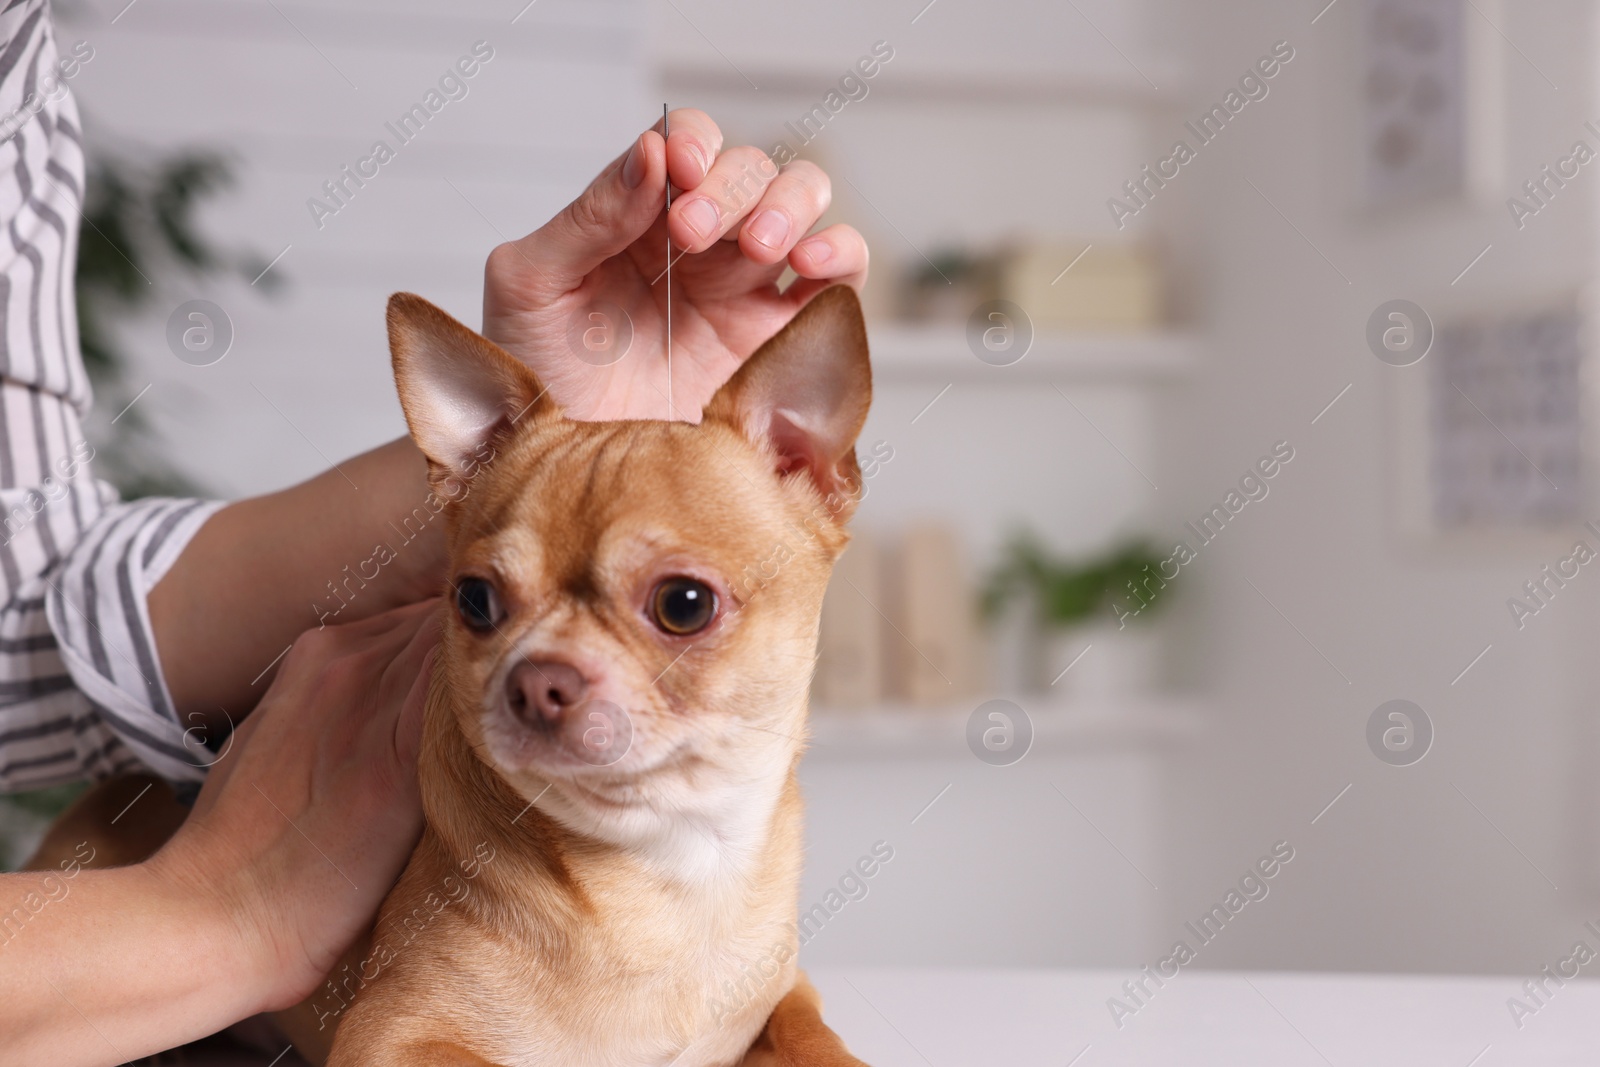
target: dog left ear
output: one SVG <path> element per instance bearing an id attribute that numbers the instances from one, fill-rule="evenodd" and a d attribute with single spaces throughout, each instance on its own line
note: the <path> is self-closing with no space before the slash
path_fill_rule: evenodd
<path id="1" fill-rule="evenodd" d="M 521 420 L 555 412 L 555 406 L 531 370 L 514 357 L 423 298 L 409 293 L 395 293 L 388 302 L 387 318 L 392 360 L 401 403 L 412 437 L 433 466 L 461 475 L 475 467 L 474 458 L 494 435 Z"/>
<path id="2" fill-rule="evenodd" d="M 818 294 L 776 335 L 755 352 L 709 402 L 704 415 L 735 425 L 750 441 L 773 449 L 780 477 L 804 469 L 841 523 L 849 518 L 860 495 L 860 472 L 854 448 L 871 403 L 871 378 L 866 331 L 858 297 L 852 288 L 840 284 Z"/>

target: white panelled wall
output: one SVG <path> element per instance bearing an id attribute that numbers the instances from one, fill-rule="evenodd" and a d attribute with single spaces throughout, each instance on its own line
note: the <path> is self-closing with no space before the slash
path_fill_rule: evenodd
<path id="1" fill-rule="evenodd" d="M 1505 200 L 1580 138 L 1595 115 L 1596 11 L 1590 2 L 1471 4 L 1463 16 L 1483 34 L 1504 70 L 1504 140 L 1490 194 L 1386 214 L 1361 211 L 1352 180 L 1358 133 L 1360 4 L 1338 2 L 1313 26 L 1314 6 L 1236 0 L 1165 4 L 1195 46 L 1197 100 L 1216 96 L 1277 38 L 1292 41 L 1298 55 L 1273 86 L 1153 209 L 1154 219 L 1203 269 L 1189 278 L 1189 292 L 1216 356 L 1170 424 L 1186 447 L 1171 454 L 1177 520 L 1197 512 L 1275 439 L 1293 441 L 1298 455 L 1256 515 L 1246 514 L 1196 573 L 1198 588 L 1181 609 L 1193 649 L 1189 671 L 1214 693 L 1215 730 L 1176 774 L 1174 921 L 1229 883 L 1272 840 L 1292 840 L 1299 854 L 1259 912 L 1207 955 L 1214 966 L 1532 973 L 1570 951 L 1595 911 L 1594 669 L 1600 585 L 1577 581 L 1521 632 L 1513 624 L 1506 601 L 1576 541 L 1578 529 L 1463 549 L 1401 537 L 1391 496 L 1399 461 L 1395 386 L 1403 371 L 1378 362 L 1363 340 L 1369 314 L 1397 296 L 1419 302 L 1441 323 L 1465 310 L 1539 308 L 1591 283 L 1597 266 L 1596 176 L 1586 171 L 1519 231 Z M 1394 697 L 1416 701 L 1435 723 L 1433 750 L 1417 765 L 1396 769 L 1373 758 L 1363 736 L 1369 714 Z M 1347 384 L 1352 388 L 1315 426 L 1311 421 Z M 1348 785 L 1350 791 L 1314 825 L 1311 820 Z"/>
<path id="2" fill-rule="evenodd" d="M 524 235 L 558 211 L 652 119 L 652 99 L 642 58 L 642 8 L 629 0 L 541 0 L 518 15 L 523 3 L 269 3 L 264 0 L 141 0 L 121 13 L 122 1 L 62 12 L 61 35 L 91 42 L 96 53 L 72 84 L 82 106 L 91 154 L 101 144 L 135 155 L 140 148 L 219 147 L 234 154 L 239 183 L 205 215 L 211 231 L 268 259 L 289 248 L 274 269 L 288 282 L 276 297 L 266 299 L 243 282 L 173 293 L 160 316 L 128 326 L 140 363 L 134 374 L 155 385 L 140 402 L 186 471 L 222 497 L 277 488 L 404 431 L 389 369 L 382 310 L 389 292 L 417 291 L 475 327 L 480 322 L 481 264 L 496 242 Z M 232 352 L 214 367 L 194 368 L 172 357 L 164 341 L 165 310 L 193 297 L 212 298 L 230 314 L 237 333 Z M 404 146 L 388 129 L 481 40 L 494 57 Z M 398 151 L 319 228 L 306 202 L 381 139 Z"/>

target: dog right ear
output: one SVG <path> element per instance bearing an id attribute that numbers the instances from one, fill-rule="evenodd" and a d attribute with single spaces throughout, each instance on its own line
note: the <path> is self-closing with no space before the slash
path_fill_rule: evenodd
<path id="1" fill-rule="evenodd" d="M 393 367 L 402 407 L 413 438 L 431 464 L 457 474 L 471 469 L 483 444 L 496 434 L 524 419 L 555 413 L 556 407 L 531 370 L 510 354 L 421 297 L 408 293 L 395 293 L 388 302 L 387 321 Z"/>
<path id="2" fill-rule="evenodd" d="M 861 494 L 861 477 L 854 447 L 868 412 L 872 390 L 866 331 L 858 296 L 847 285 L 834 285 L 811 299 L 787 325 L 752 354 L 706 405 L 705 416 L 733 424 L 750 442 L 770 448 L 779 477 L 806 473 L 841 525 L 849 519 Z"/>

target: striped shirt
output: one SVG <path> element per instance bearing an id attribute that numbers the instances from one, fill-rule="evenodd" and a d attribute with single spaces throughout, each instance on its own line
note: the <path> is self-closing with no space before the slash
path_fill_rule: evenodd
<path id="1" fill-rule="evenodd" d="M 219 503 L 163 499 L 119 504 L 116 491 L 93 477 L 93 452 L 80 427 L 92 395 L 79 348 L 73 282 L 85 171 L 79 112 L 66 83 L 75 61 L 58 53 L 47 0 L 6 0 L 0 19 L 0 308 L 0 793 L 145 767 L 176 781 L 199 781 L 209 760 L 174 710 L 161 673 L 146 605 L 147 594 Z"/>

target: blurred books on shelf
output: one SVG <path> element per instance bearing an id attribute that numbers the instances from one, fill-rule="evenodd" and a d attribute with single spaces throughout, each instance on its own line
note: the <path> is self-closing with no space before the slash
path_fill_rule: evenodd
<path id="1" fill-rule="evenodd" d="M 884 695 L 884 623 L 876 605 L 882 603 L 881 558 L 876 541 L 868 530 L 855 530 L 846 550 L 836 566 L 824 600 L 820 627 L 819 660 L 813 687 L 813 700 L 833 707 L 856 708 L 873 705 Z"/>
<path id="2" fill-rule="evenodd" d="M 901 534 L 898 553 L 890 566 L 896 631 L 901 640 L 891 643 L 893 694 L 916 706 L 937 706 L 974 695 L 981 687 L 976 591 L 958 535 L 945 524 L 926 522 L 909 528 Z"/>
<path id="3" fill-rule="evenodd" d="M 910 527 L 888 543 L 860 530 L 838 564 L 824 600 L 818 662 L 813 691 L 817 703 L 839 708 L 870 708 L 892 699 L 914 706 L 944 706 L 970 698 L 982 690 L 983 638 L 978 628 L 975 585 L 957 535 L 945 524 L 925 523 Z"/>
<path id="4" fill-rule="evenodd" d="M 1014 303 L 1026 311 L 1036 329 L 1081 332 L 1134 332 L 1158 330 L 1163 321 L 1163 295 L 1158 257 L 1144 245 L 1100 242 L 1018 245 L 1000 257 L 999 296 Z"/>

